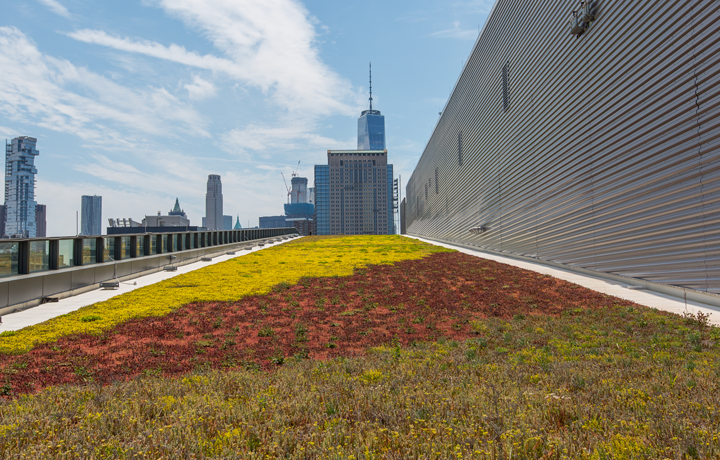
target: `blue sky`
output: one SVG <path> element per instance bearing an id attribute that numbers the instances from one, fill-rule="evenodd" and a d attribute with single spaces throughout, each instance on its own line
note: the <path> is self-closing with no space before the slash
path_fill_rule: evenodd
<path id="1" fill-rule="evenodd" d="M 259 216 L 281 214 L 286 195 L 280 171 L 288 176 L 300 159 L 300 174 L 313 181 L 312 165 L 326 163 L 326 149 L 356 148 L 357 116 L 367 105 L 367 62 L 373 62 L 374 106 L 385 114 L 389 158 L 404 181 L 411 174 L 492 5 L 492 0 L 441 0 L 344 2 L 311 0 L 125 0 L 118 2 L 80 0 L 16 0 L 3 2 L 0 9 L 0 137 L 27 135 L 38 138 L 36 201 L 48 205 L 48 235 L 75 235 L 75 214 L 83 194 L 103 195 L 103 227 L 110 217 L 131 217 L 138 221 L 146 214 L 169 211 L 177 196 L 195 226 L 204 214 L 205 184 L 209 173 L 222 175 L 225 214 L 239 215 L 243 226 L 257 226 Z"/>

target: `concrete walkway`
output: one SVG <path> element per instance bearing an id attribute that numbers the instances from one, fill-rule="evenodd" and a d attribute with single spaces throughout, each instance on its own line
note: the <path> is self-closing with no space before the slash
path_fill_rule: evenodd
<path id="1" fill-rule="evenodd" d="M 119 290 L 108 290 L 98 289 L 75 296 L 62 299 L 56 303 L 48 303 L 19 312 L 3 316 L 0 326 L 0 332 L 18 330 L 28 326 L 38 324 L 55 317 L 72 312 L 86 306 L 112 298 L 142 287 L 151 285 L 167 279 L 205 267 L 284 243 L 286 240 L 275 243 L 268 243 L 262 248 L 255 245 L 251 251 L 238 249 L 228 251 L 235 251 L 236 255 L 223 255 L 214 257 L 212 261 L 204 262 L 200 261 L 178 267 L 177 271 L 171 272 L 161 271 L 136 278 L 132 280 L 120 283 Z"/>
<path id="2" fill-rule="evenodd" d="M 463 253 L 499 262 L 540 273 L 549 275 L 605 294 L 614 296 L 653 308 L 681 315 L 686 311 L 694 314 L 700 312 L 710 315 L 709 320 L 712 324 L 720 326 L 720 308 L 702 303 L 690 301 L 686 302 L 683 298 L 675 297 L 647 290 L 630 289 L 627 284 L 603 279 L 576 273 L 570 270 L 563 270 L 540 263 L 528 262 L 509 257 L 505 257 L 481 251 L 438 242 L 432 240 L 406 235 L 410 238 L 414 238 L 428 243 L 456 250 Z"/>

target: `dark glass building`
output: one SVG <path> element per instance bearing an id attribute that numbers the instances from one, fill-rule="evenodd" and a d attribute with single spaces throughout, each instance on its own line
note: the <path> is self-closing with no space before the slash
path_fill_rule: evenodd
<path id="1" fill-rule="evenodd" d="M 372 74 L 370 65 L 369 103 L 369 110 L 364 110 L 358 120 L 358 135 L 357 150 L 377 150 L 381 151 L 386 149 L 385 130 L 385 124 L 384 117 L 379 110 L 373 110 L 372 83 Z"/>
<path id="2" fill-rule="evenodd" d="M 358 120 L 358 142 L 357 146 L 358 150 L 383 150 L 386 148 L 385 137 L 385 126 L 384 117 L 379 110 L 374 110 L 370 109 L 362 112 L 361 116 Z"/>
<path id="3" fill-rule="evenodd" d="M 318 235 L 330 235 L 330 196 L 329 165 L 315 165 L 314 177 L 315 179 L 315 216 L 316 230 Z"/>

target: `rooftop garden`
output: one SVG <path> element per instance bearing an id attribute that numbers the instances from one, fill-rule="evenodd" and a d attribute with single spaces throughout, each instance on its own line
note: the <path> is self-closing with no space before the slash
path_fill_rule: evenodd
<path id="1" fill-rule="evenodd" d="M 0 339 L 0 458 L 80 457 L 85 458 L 459 458 L 605 459 L 710 458 L 720 457 L 719 332 L 701 316 L 677 317 L 543 275 L 395 236 L 375 237 L 305 238 L 218 264 L 103 302 Z"/>

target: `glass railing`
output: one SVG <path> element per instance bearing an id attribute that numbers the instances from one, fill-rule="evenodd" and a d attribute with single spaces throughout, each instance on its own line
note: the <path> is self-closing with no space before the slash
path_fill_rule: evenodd
<path id="1" fill-rule="evenodd" d="M 32 273 L 40 271 L 49 270 L 50 268 L 49 260 L 50 250 L 50 241 L 31 241 L 29 245 L 30 250 L 29 259 L 29 272 Z"/>
<path id="2" fill-rule="evenodd" d="M 15 242 L 4 242 L 0 244 L 0 276 L 9 276 L 16 275 L 20 272 L 18 271 L 19 251 L 19 243 Z"/>
<path id="3" fill-rule="evenodd" d="M 74 266 L 74 240 L 58 240 L 58 250 L 59 254 L 58 261 L 58 268 L 66 268 Z"/>
<path id="4" fill-rule="evenodd" d="M 159 233 L 114 235 L 98 237 L 82 237 L 11 239 L 0 240 L 0 277 L 6 277 L 83 266 L 155 255 L 237 243 L 257 239 L 297 234 L 295 228 L 279 228 L 277 229 Z"/>

